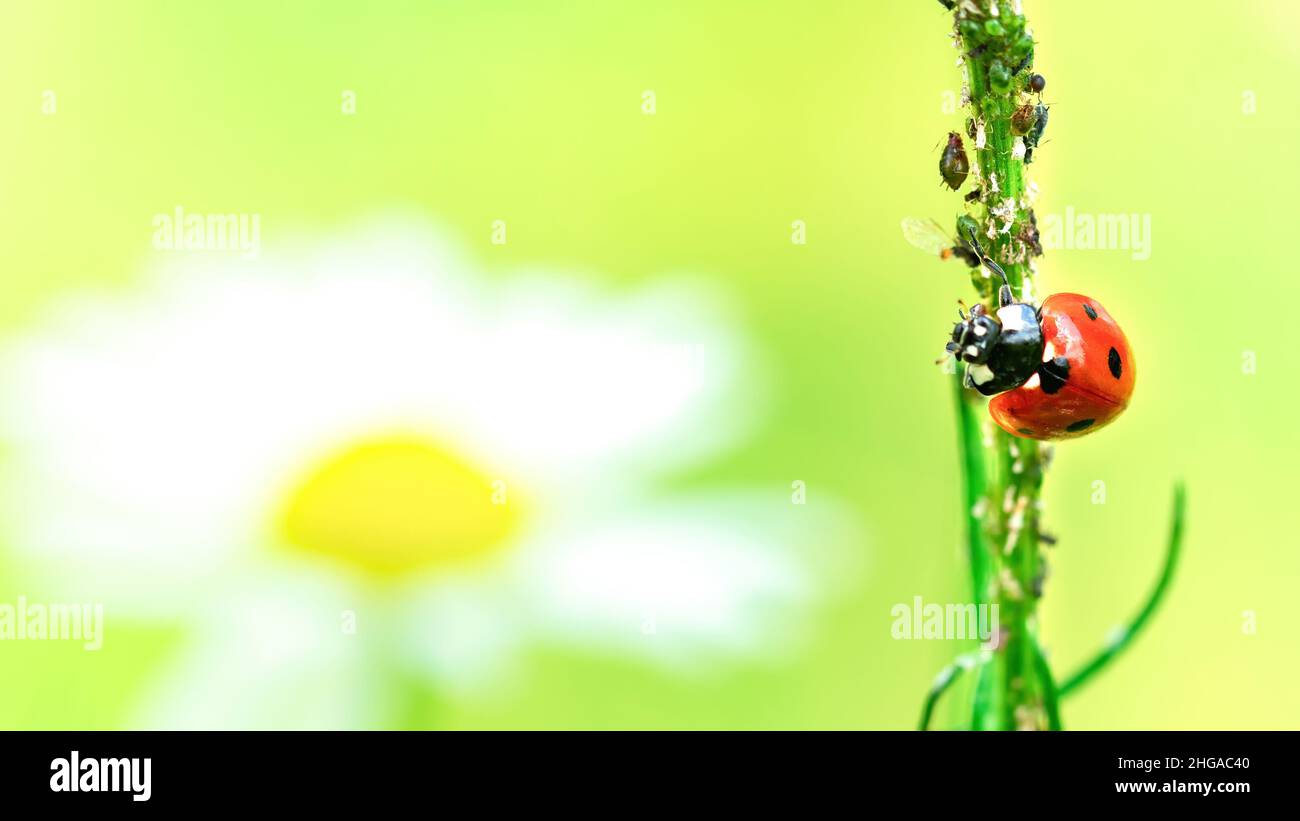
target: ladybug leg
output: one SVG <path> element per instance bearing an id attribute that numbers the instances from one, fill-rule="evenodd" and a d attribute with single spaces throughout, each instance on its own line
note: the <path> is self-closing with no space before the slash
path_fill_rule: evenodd
<path id="1" fill-rule="evenodd" d="M 1010 305 L 1015 301 L 1009 284 L 1005 284 L 999 288 L 999 307 L 1006 307 Z"/>
<path id="2" fill-rule="evenodd" d="M 1003 283 L 998 292 L 999 302 L 999 307 L 1006 307 L 1014 302 L 1014 296 L 1011 289 L 1008 276 L 1002 267 L 990 257 L 986 256 L 973 232 L 968 231 L 964 239 L 986 268 L 1001 279 Z"/>
<path id="3" fill-rule="evenodd" d="M 999 307 L 1006 307 L 1014 302 L 1014 297 L 1009 282 L 1009 278 L 1001 266 L 990 258 L 984 257 L 983 261 L 986 267 L 993 273 L 997 275 L 1001 278 L 1003 283 L 998 292 L 999 300 Z"/>

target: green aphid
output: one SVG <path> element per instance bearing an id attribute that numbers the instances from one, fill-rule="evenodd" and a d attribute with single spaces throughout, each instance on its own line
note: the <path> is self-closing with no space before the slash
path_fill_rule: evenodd
<path id="1" fill-rule="evenodd" d="M 1005 93 L 1010 89 L 1012 77 L 1011 73 L 1002 61 L 994 59 L 991 63 L 988 70 L 989 80 L 989 84 L 992 90 L 998 93 Z"/>

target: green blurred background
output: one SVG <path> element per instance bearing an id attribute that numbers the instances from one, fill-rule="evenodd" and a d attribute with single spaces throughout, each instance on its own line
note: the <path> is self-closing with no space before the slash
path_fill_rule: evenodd
<path id="1" fill-rule="evenodd" d="M 759 434 L 707 468 L 674 478 L 676 486 L 767 485 L 783 498 L 793 478 L 848 505 L 861 528 L 862 570 L 816 608 L 810 633 L 793 651 L 724 662 L 688 677 L 588 651 L 535 647 L 510 698 L 438 695 L 430 716 L 403 719 L 408 727 L 912 727 L 930 678 L 961 648 L 954 643 L 891 640 L 889 608 L 918 594 L 941 603 L 965 596 L 953 419 L 947 382 L 932 364 L 966 285 L 962 270 L 924 257 L 900 239 L 899 218 L 914 214 L 950 222 L 960 199 L 938 187 L 939 142 L 963 117 L 944 108 L 961 81 L 938 2 L 536 2 L 8 3 L 0 20 L 0 103 L 9 114 L 0 135 L 0 224 L 5 252 L 0 341 L 27 328 L 43 307 L 86 286 L 132 288 L 150 255 L 150 216 L 180 203 L 194 211 L 258 210 L 265 244 L 279 230 L 323 231 L 393 205 L 418 207 L 451 230 L 495 277 L 537 262 L 581 270 L 619 289 L 674 271 L 693 271 L 726 290 L 761 357 L 773 397 Z M 1045 604 L 1045 633 L 1057 668 L 1073 667 L 1137 604 L 1157 573 L 1174 477 L 1189 482 L 1190 528 L 1183 565 L 1163 611 L 1127 656 L 1065 706 L 1069 728 L 1300 728 L 1294 681 L 1300 670 L 1300 568 L 1294 500 L 1296 360 L 1288 357 L 1291 307 L 1300 295 L 1293 231 L 1300 110 L 1295 6 L 1258 0 L 1200 11 L 1182 3 L 1029 3 L 1052 121 L 1030 172 L 1041 188 L 1038 212 L 1150 213 L 1153 253 L 1143 262 L 1122 251 L 1048 251 L 1039 289 L 1089 292 L 1125 325 L 1140 364 L 1138 391 L 1125 419 L 1095 436 L 1060 445 L 1046 488 L 1047 527 L 1058 535 Z M 0 643 L 0 727 L 124 727 L 135 698 L 185 638 L 182 624 L 116 624 L 103 652 L 38 641 Z M 12 550 L 0 545 L 0 580 L 35 597 Z M 490 245 L 491 220 L 509 220 L 510 244 Z M 356 90 L 358 115 L 339 116 L 340 89 Z M 58 92 L 58 115 L 41 115 L 43 90 Z M 792 221 L 806 221 L 807 245 L 790 243 Z M 645 89 L 657 93 L 657 114 L 640 111 Z M 1092 504 L 1093 481 L 1107 483 L 1107 504 Z M 1243 633 L 1243 611 L 1256 613 L 1257 633 Z M 1256 352 L 1257 373 L 1242 373 L 1245 351 Z"/>

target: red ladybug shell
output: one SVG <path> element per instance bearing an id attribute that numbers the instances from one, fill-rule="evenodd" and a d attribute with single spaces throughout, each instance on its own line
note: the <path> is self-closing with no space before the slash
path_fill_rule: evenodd
<path id="1" fill-rule="evenodd" d="M 1000 427 L 1013 435 L 1042 440 L 1074 438 L 1100 429 L 1118 417 L 1128 405 L 1135 383 L 1135 360 L 1123 331 L 1103 307 L 1089 296 L 1062 292 L 1046 299 L 1040 309 L 1044 344 L 1043 367 L 1023 385 L 993 397 L 988 408 Z"/>

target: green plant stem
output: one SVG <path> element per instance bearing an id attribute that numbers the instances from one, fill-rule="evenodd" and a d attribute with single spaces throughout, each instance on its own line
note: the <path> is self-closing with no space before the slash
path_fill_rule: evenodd
<path id="1" fill-rule="evenodd" d="M 977 395 L 963 387 L 959 368 L 953 378 L 954 396 L 958 422 L 959 442 L 962 464 L 967 546 L 972 583 L 972 600 L 978 605 L 997 605 L 997 595 L 993 575 L 999 562 L 989 544 L 986 523 L 989 516 L 990 505 L 981 420 L 986 411 Z M 988 665 L 982 665 L 977 672 L 972 708 L 971 729 L 997 729 L 1000 723 L 1001 705 L 1000 671 Z"/>
<path id="2" fill-rule="evenodd" d="M 973 457 L 971 437 L 963 435 L 964 463 L 971 471 L 982 465 L 981 479 L 968 479 L 967 489 L 983 486 L 985 519 L 979 528 L 967 528 L 981 537 L 971 539 L 971 552 L 983 551 L 984 556 L 971 562 L 977 600 L 982 600 L 992 580 L 1004 632 L 993 670 L 981 676 L 984 688 L 997 688 L 976 705 L 971 726 L 978 728 L 1046 727 L 1051 723 L 1046 710 L 1047 694 L 1055 688 L 1043 676 L 1044 665 L 1034 637 L 1042 570 L 1039 537 L 1039 494 L 1042 482 L 1043 461 L 1038 442 L 1014 437 L 990 427 L 988 448 L 980 436 L 980 459 Z M 957 6 L 959 45 L 964 56 L 972 119 L 984 141 L 970 145 L 981 193 L 973 212 L 986 253 L 1001 265 L 1016 298 L 1028 298 L 1029 252 L 1020 232 L 1030 221 L 1023 160 L 1017 155 L 1011 116 L 1029 99 L 1024 85 L 1033 57 L 1026 60 L 1019 74 L 1006 84 L 993 82 L 990 75 L 1007 66 L 1009 43 L 1018 37 L 1014 32 L 1025 27 L 1023 16 L 1014 14 L 1008 2 L 1000 5 L 995 27 L 988 2 Z M 985 268 L 978 268 L 975 283 L 991 312 L 997 310 L 997 286 Z M 975 413 L 973 391 L 959 405 L 963 412 Z"/>
<path id="3" fill-rule="evenodd" d="M 992 562 L 984 530 L 984 509 L 988 505 L 981 431 L 976 415 L 983 410 L 971 401 L 970 392 L 963 387 L 961 370 L 956 368 L 952 381 L 958 422 L 959 446 L 962 462 L 963 496 L 965 503 L 966 536 L 972 583 L 972 600 L 979 605 L 990 602 Z"/>
<path id="4" fill-rule="evenodd" d="M 1170 584 L 1179 559 L 1185 526 L 1186 493 L 1184 485 L 1180 482 L 1175 485 L 1171 522 L 1164 562 L 1160 575 L 1143 605 L 1129 623 L 1113 632 L 1105 647 L 1093 658 L 1061 683 L 1059 693 L 1063 697 L 1077 690 L 1111 662 L 1130 645 L 1152 616 L 1162 601 Z"/>
<path id="5" fill-rule="evenodd" d="M 1128 646 L 1154 613 L 1170 582 L 1181 546 L 1185 500 L 1181 484 L 1175 492 L 1174 518 L 1164 570 L 1148 600 L 1129 625 L 1115 633 L 1102 652 L 1058 686 L 1038 637 L 1038 607 L 1047 570 L 1041 548 L 1041 488 L 1052 450 L 1036 441 L 1012 436 L 990 424 L 983 397 L 955 383 L 970 572 L 975 603 L 997 605 L 1000 635 L 980 652 L 970 725 L 974 729 L 1062 729 L 1059 700 L 1080 687 Z M 989 0 L 962 0 L 954 5 L 955 34 L 963 62 L 970 115 L 967 126 L 973 185 L 979 188 L 965 196 L 965 212 L 958 216 L 959 237 L 977 239 L 985 256 L 1000 265 L 1016 300 L 1032 303 L 1032 257 L 1040 253 L 1026 178 L 1025 158 L 1047 123 L 1045 109 L 1029 90 L 1034 54 L 1032 35 L 1017 3 Z M 988 265 L 972 268 L 973 284 L 991 314 L 998 310 L 998 282 L 992 279 Z M 936 682 L 923 710 L 922 727 L 928 726 L 936 702 L 961 671 L 948 669 Z M 952 140 L 942 162 L 946 179 L 954 176 L 956 140 Z"/>

